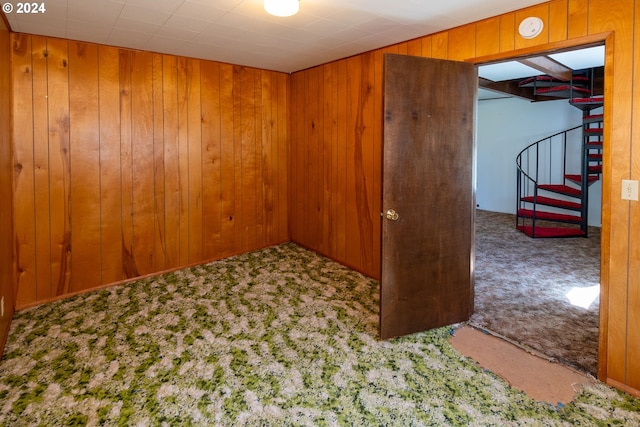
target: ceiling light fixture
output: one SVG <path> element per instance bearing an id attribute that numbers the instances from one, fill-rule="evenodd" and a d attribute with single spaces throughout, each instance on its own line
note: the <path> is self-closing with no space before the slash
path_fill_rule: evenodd
<path id="1" fill-rule="evenodd" d="M 264 0 L 264 8 L 266 12 L 272 15 L 280 17 L 286 17 L 294 15 L 299 12 L 299 0 Z"/>

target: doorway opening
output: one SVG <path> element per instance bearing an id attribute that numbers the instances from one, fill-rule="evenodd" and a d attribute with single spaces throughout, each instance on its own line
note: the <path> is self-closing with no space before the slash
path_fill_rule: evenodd
<path id="1" fill-rule="evenodd" d="M 599 317 L 601 194 L 601 178 L 589 184 L 587 237 L 557 238 L 533 238 L 517 230 L 516 215 L 525 209 L 520 203 L 521 196 L 516 192 L 516 157 L 521 150 L 535 141 L 576 128 L 560 137 L 578 148 L 583 141 L 584 111 L 571 104 L 569 97 L 558 91 L 543 95 L 520 82 L 543 75 L 552 78 L 539 80 L 558 87 L 568 85 L 555 75 L 560 70 L 570 69 L 573 76 L 587 70 L 596 70 L 589 89 L 593 95 L 602 95 L 604 60 L 604 45 L 575 47 L 565 51 L 532 55 L 515 60 L 479 66 L 480 86 L 477 111 L 476 218 L 475 310 L 471 323 L 550 358 L 569 365 L 596 376 L 598 371 Z M 576 162 L 568 148 L 560 176 L 572 174 L 581 168 L 580 153 Z M 560 153 L 554 147 L 539 158 L 557 158 Z M 557 171 L 544 171 L 551 176 Z M 592 114 L 603 112 L 601 107 Z"/>

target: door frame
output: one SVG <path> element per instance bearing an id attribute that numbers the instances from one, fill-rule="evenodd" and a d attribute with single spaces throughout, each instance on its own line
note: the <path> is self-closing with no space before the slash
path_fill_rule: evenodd
<path id="1" fill-rule="evenodd" d="M 559 42 L 549 43 L 502 53 L 473 58 L 466 61 L 478 66 L 482 65 L 507 61 L 534 56 L 575 49 L 575 48 L 601 45 L 605 45 L 604 78 L 604 113 L 603 152 L 609 152 L 611 148 L 611 116 L 612 94 L 611 88 L 613 75 L 614 52 L 613 31 Z M 603 380 L 607 378 L 608 320 L 609 305 L 608 294 L 609 289 L 608 272 L 604 267 L 604 260 L 608 259 L 610 254 L 610 246 L 608 236 L 611 225 L 611 213 L 603 209 L 605 200 L 611 200 L 610 181 L 612 177 L 611 168 L 604 165 L 602 175 L 601 224 L 601 234 L 600 277 L 600 302 L 599 315 L 598 366 L 597 375 L 598 379 Z"/>

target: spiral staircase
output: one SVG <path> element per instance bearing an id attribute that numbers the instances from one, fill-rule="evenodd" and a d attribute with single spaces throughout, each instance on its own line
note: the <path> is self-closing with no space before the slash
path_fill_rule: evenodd
<path id="1" fill-rule="evenodd" d="M 594 86 L 598 70 L 590 69 L 574 72 L 568 80 L 544 75 L 521 80 L 519 84 L 521 88 L 531 88 L 535 96 L 540 97 L 548 96 L 553 99 L 566 98 L 571 105 L 581 110 L 583 114 L 582 124 L 533 143 L 520 152 L 516 159 L 517 173 L 517 203 L 516 228 L 532 238 L 557 237 L 588 237 L 588 219 L 589 187 L 601 178 L 602 171 L 603 123 L 602 109 L 604 100 L 601 87 Z"/>

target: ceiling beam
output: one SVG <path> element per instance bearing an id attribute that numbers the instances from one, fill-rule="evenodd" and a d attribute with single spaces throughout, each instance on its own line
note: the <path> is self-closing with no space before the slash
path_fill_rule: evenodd
<path id="1" fill-rule="evenodd" d="M 521 63 L 537 70 L 545 74 L 564 81 L 571 81 L 573 70 L 547 56 L 539 56 L 517 60 Z"/>
<path id="2" fill-rule="evenodd" d="M 532 88 L 524 88 L 519 86 L 519 80 L 511 80 L 496 82 L 480 77 L 478 79 L 478 86 L 481 88 L 497 92 L 504 93 L 521 98 L 527 99 L 533 101 L 545 101 L 559 99 L 563 99 L 550 96 L 540 96 L 534 95 Z"/>

